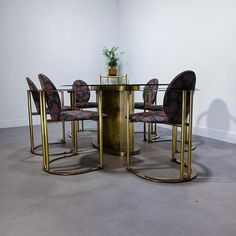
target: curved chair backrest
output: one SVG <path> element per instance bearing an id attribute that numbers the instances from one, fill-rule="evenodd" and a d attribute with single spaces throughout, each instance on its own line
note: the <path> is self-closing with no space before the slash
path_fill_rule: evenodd
<path id="1" fill-rule="evenodd" d="M 26 77 L 27 82 L 29 87 L 30 92 L 31 90 L 32 95 L 35 105 L 37 112 L 40 113 L 40 97 L 39 92 L 36 86 L 30 78 Z"/>
<path id="2" fill-rule="evenodd" d="M 43 74 L 39 74 L 38 77 L 43 91 L 45 91 L 45 94 L 47 105 L 49 111 L 50 117 L 51 115 L 52 120 L 58 120 L 60 115 L 61 109 L 61 103 L 59 95 L 57 90 L 55 86 L 52 82 L 47 76 Z"/>
<path id="3" fill-rule="evenodd" d="M 82 80 L 78 80 L 74 81 L 72 88 L 75 93 L 76 97 L 76 102 L 88 102 L 90 98 L 90 91 L 88 86 L 87 83 Z"/>
<path id="4" fill-rule="evenodd" d="M 156 100 L 157 93 L 158 87 L 158 83 L 159 85 L 158 79 L 154 78 L 154 79 L 149 80 L 147 84 L 145 85 L 143 93 L 143 100 L 148 103 L 150 104 L 154 104 Z"/>
<path id="5" fill-rule="evenodd" d="M 187 93 L 186 106 L 186 117 L 187 117 L 189 113 L 190 103 L 190 90 L 194 90 L 195 88 L 196 80 L 196 76 L 194 72 L 189 70 L 188 70 L 181 73 L 174 78 L 167 88 L 167 89 L 164 96 L 163 107 L 164 105 L 164 110 L 168 118 L 169 123 L 173 124 L 177 124 L 181 123 L 182 111 L 182 93 L 184 90 L 188 91 Z"/>

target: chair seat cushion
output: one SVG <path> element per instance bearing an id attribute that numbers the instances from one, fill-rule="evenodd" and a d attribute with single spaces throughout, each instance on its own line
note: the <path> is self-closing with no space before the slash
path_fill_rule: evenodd
<path id="1" fill-rule="evenodd" d="M 71 106 L 62 106 L 62 111 L 67 111 L 72 110 Z"/>
<path id="2" fill-rule="evenodd" d="M 77 103 L 76 104 L 76 108 L 97 108 L 98 106 L 99 105 L 95 102 L 79 102 Z"/>
<path id="3" fill-rule="evenodd" d="M 137 122 L 154 123 L 160 123 L 167 124 L 168 122 L 168 118 L 163 110 L 161 111 L 155 111 L 145 112 L 130 114 L 130 122 Z"/>
<path id="4" fill-rule="evenodd" d="M 145 109 L 153 111 L 158 111 L 163 110 L 163 106 L 162 105 L 146 104 L 145 103 L 145 107 L 143 102 L 137 102 L 134 104 L 134 108 L 136 109 L 140 109 L 144 110 Z"/>
<path id="5" fill-rule="evenodd" d="M 99 114 L 98 112 L 82 110 L 71 110 L 67 111 L 61 111 L 59 119 L 61 121 L 68 121 L 85 120 L 93 120 L 97 121 L 99 118 Z M 105 117 L 108 115 L 103 114 L 103 117 Z"/>

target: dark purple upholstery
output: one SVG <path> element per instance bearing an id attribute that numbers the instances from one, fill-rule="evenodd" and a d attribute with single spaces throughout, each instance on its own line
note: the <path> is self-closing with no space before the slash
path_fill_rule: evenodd
<path id="1" fill-rule="evenodd" d="M 77 81 L 74 81 L 72 88 L 75 93 L 76 99 L 76 107 L 79 108 L 94 108 L 98 107 L 98 104 L 95 102 L 89 102 L 90 96 L 90 91 L 88 86 L 85 81 L 79 80 L 75 80 Z"/>
<path id="2" fill-rule="evenodd" d="M 48 107 L 49 112 L 52 119 L 53 120 L 59 120 L 61 109 L 61 103 L 59 95 L 57 90 L 55 86 L 52 82 L 47 76 L 43 74 L 39 74 L 38 77 L 43 91 L 45 91 L 46 102 Z"/>
<path id="3" fill-rule="evenodd" d="M 190 103 L 190 90 L 195 90 L 196 80 L 196 76 L 194 72 L 192 71 L 184 71 L 175 77 L 169 85 L 165 93 L 164 98 L 163 105 L 165 113 L 168 118 L 168 123 L 178 124 L 181 122 L 182 106 L 182 91 L 185 90 L 189 92 L 187 92 L 186 111 L 186 117 L 187 117 L 189 113 Z"/>
<path id="4" fill-rule="evenodd" d="M 162 111 L 164 110 L 160 111 L 154 112 L 156 111 L 142 112 L 138 113 L 130 114 L 130 121 L 133 122 L 137 122 L 154 123 L 167 123 L 168 121 L 168 119 L 164 111 Z"/>
<path id="5" fill-rule="evenodd" d="M 175 77 L 169 85 L 164 95 L 163 110 L 158 111 L 146 112 L 136 113 L 130 115 L 130 121 L 133 122 L 159 123 L 170 124 L 180 124 L 182 116 L 182 90 L 190 91 L 195 89 L 196 79 L 196 74 L 192 71 L 184 71 Z M 187 92 L 186 111 L 186 118 L 189 114 L 190 100 L 190 92 Z"/>
<path id="6" fill-rule="evenodd" d="M 27 82 L 29 87 L 30 92 L 31 90 L 32 95 L 35 105 L 37 112 L 40 113 L 40 97 L 39 92 L 36 86 L 30 78 L 26 77 Z"/>
<path id="7" fill-rule="evenodd" d="M 137 109 L 157 110 L 161 107 L 156 107 L 154 104 L 156 101 L 157 92 L 158 88 L 158 83 L 159 85 L 158 79 L 151 79 L 146 85 L 144 88 L 143 95 L 143 100 L 146 102 L 137 102 L 134 104 L 134 108 Z"/>
<path id="8" fill-rule="evenodd" d="M 61 103 L 59 95 L 56 89 L 56 88 L 52 82 L 46 75 L 40 74 L 38 76 L 43 90 L 45 91 L 45 95 L 49 113 L 51 116 L 52 120 L 59 121 L 65 121 L 86 120 L 98 120 L 98 113 L 93 111 L 87 111 L 75 110 L 63 111 L 61 107 Z"/>
<path id="9" fill-rule="evenodd" d="M 163 108 L 164 110 L 163 105 L 147 104 L 145 104 L 145 108 L 146 110 L 155 111 L 163 110 Z M 138 102 L 136 103 L 135 104 L 135 109 L 140 109 L 144 110 L 144 103 L 142 102 Z"/>
<path id="10" fill-rule="evenodd" d="M 60 114 L 60 118 L 58 118 L 62 121 L 66 121 L 83 120 L 92 120 L 97 121 L 99 117 L 99 116 L 98 112 L 91 111 L 85 110 L 72 110 L 70 111 L 62 111 Z"/>

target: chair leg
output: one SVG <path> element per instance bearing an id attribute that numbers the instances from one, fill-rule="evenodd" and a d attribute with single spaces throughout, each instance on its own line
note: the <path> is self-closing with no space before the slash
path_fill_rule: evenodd
<path id="1" fill-rule="evenodd" d="M 43 157 L 43 170 L 47 172 L 50 172 L 49 160 L 49 156 L 48 139 L 48 129 L 47 124 L 46 107 L 44 92 L 42 90 L 40 93 L 40 105 L 41 123 L 41 133 L 42 139 Z"/>
<path id="2" fill-rule="evenodd" d="M 72 146 L 73 154 L 76 155 L 78 154 L 78 143 L 77 132 L 77 128 L 78 122 L 76 121 L 72 121 Z"/>
<path id="3" fill-rule="evenodd" d="M 34 136 L 33 125 L 32 110 L 31 96 L 31 92 L 29 91 L 27 91 L 28 108 L 28 114 L 29 122 L 29 126 L 30 142 L 30 149 L 31 153 L 34 153 Z"/>
<path id="4" fill-rule="evenodd" d="M 146 142 L 147 141 L 146 132 L 146 123 L 144 121 L 144 123 L 143 126 L 144 124 L 143 131 L 143 141 Z"/>
<path id="5" fill-rule="evenodd" d="M 62 138 L 61 143 L 66 143 L 65 138 L 65 122 L 62 122 Z"/>
<path id="6" fill-rule="evenodd" d="M 82 119 L 81 126 L 81 131 L 84 131 L 84 121 Z"/>
<path id="7" fill-rule="evenodd" d="M 126 163 L 127 161 L 126 166 L 127 170 L 131 170 L 130 159 L 130 126 L 129 128 L 130 124 L 129 116 L 130 112 L 129 107 L 130 101 L 130 97 L 128 93 L 127 98 L 127 104 L 126 119 L 127 137 L 127 144 L 126 159 Z M 144 122 L 144 140 L 146 140 L 146 125 Z"/>
<path id="8" fill-rule="evenodd" d="M 193 91 L 190 91 L 190 106 L 189 119 L 188 136 L 188 153 L 187 164 L 188 166 L 187 171 L 187 175 L 189 179 L 191 178 L 192 174 L 192 129 L 193 113 Z"/>
<path id="9" fill-rule="evenodd" d="M 180 181 L 183 181 L 185 176 L 184 173 L 184 167 L 185 161 L 184 156 L 185 146 L 185 142 L 186 124 L 186 91 L 183 91 L 182 100 L 182 113 L 181 130 L 181 139 L 180 156 Z"/>
<path id="10" fill-rule="evenodd" d="M 175 161 L 176 161 L 176 157 L 175 155 L 177 152 L 177 126 L 174 126 L 173 124 L 172 129 L 172 160 Z"/>
<path id="11" fill-rule="evenodd" d="M 98 125 L 99 127 L 99 167 L 102 168 L 103 168 L 103 124 L 102 107 L 102 93 L 100 92 L 101 93 L 98 97 L 98 105 L 99 119 L 99 123 L 98 121 L 99 125 Z"/>

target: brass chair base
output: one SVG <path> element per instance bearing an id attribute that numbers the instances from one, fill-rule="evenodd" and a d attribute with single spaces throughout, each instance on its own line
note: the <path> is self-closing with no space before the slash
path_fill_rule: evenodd
<path id="1" fill-rule="evenodd" d="M 164 142 L 171 142 L 172 140 L 171 136 L 170 138 L 163 139 L 165 138 L 161 138 L 161 136 L 159 136 L 157 137 L 155 139 L 155 137 L 148 140 L 147 138 L 147 142 L 149 143 L 153 143 Z M 185 142 L 186 146 L 185 148 L 185 152 L 188 152 L 188 142 Z M 192 147 L 191 149 L 192 151 L 196 149 L 196 145 L 193 145 L 192 143 Z M 176 153 L 180 153 L 180 149 L 178 147 Z M 181 140 L 177 140 L 178 143 L 181 143 Z"/>
<path id="2" fill-rule="evenodd" d="M 37 149 L 42 148 L 42 144 L 39 144 L 41 145 L 36 145 L 38 146 L 34 147 L 33 151 L 30 152 L 35 155 L 43 156 L 43 155 L 42 151 L 40 151 Z M 50 156 L 64 155 L 72 153 L 72 150 L 66 152 L 65 151 L 63 152 L 50 153 Z M 56 145 L 65 144 L 66 142 L 62 140 L 61 142 L 57 142 L 49 143 L 49 147 L 52 146 Z"/>
<path id="3" fill-rule="evenodd" d="M 183 179 L 180 179 L 182 178 L 175 176 L 177 177 L 168 177 L 152 176 L 146 175 L 142 173 L 141 174 L 141 170 L 144 170 L 144 168 L 141 169 L 129 167 L 130 168 L 126 168 L 127 171 L 143 179 L 155 182 L 170 183 L 177 183 L 190 181 L 197 177 L 198 174 L 196 170 L 192 168 L 191 174 L 192 175 L 188 177 L 187 174 L 185 174 Z M 179 160 L 172 159 L 171 161 L 176 163 L 179 164 L 180 164 Z M 187 173 L 187 166 L 185 163 L 184 167 L 186 168 L 186 172 L 184 173 Z M 158 171 L 158 168 L 156 168 L 155 171 Z"/>
<path id="4" fill-rule="evenodd" d="M 104 168 L 99 165 L 92 167 L 82 167 L 78 165 L 74 164 L 69 164 L 71 165 L 62 165 L 58 167 L 51 167 L 49 171 L 44 169 L 42 170 L 45 171 L 47 173 L 53 174 L 54 175 L 67 176 L 83 174 L 98 170 L 100 170 Z M 51 164 L 52 163 L 60 160 L 65 158 L 74 157 L 78 155 L 79 154 L 70 154 L 72 155 L 67 155 L 52 159 L 49 163 Z"/>

